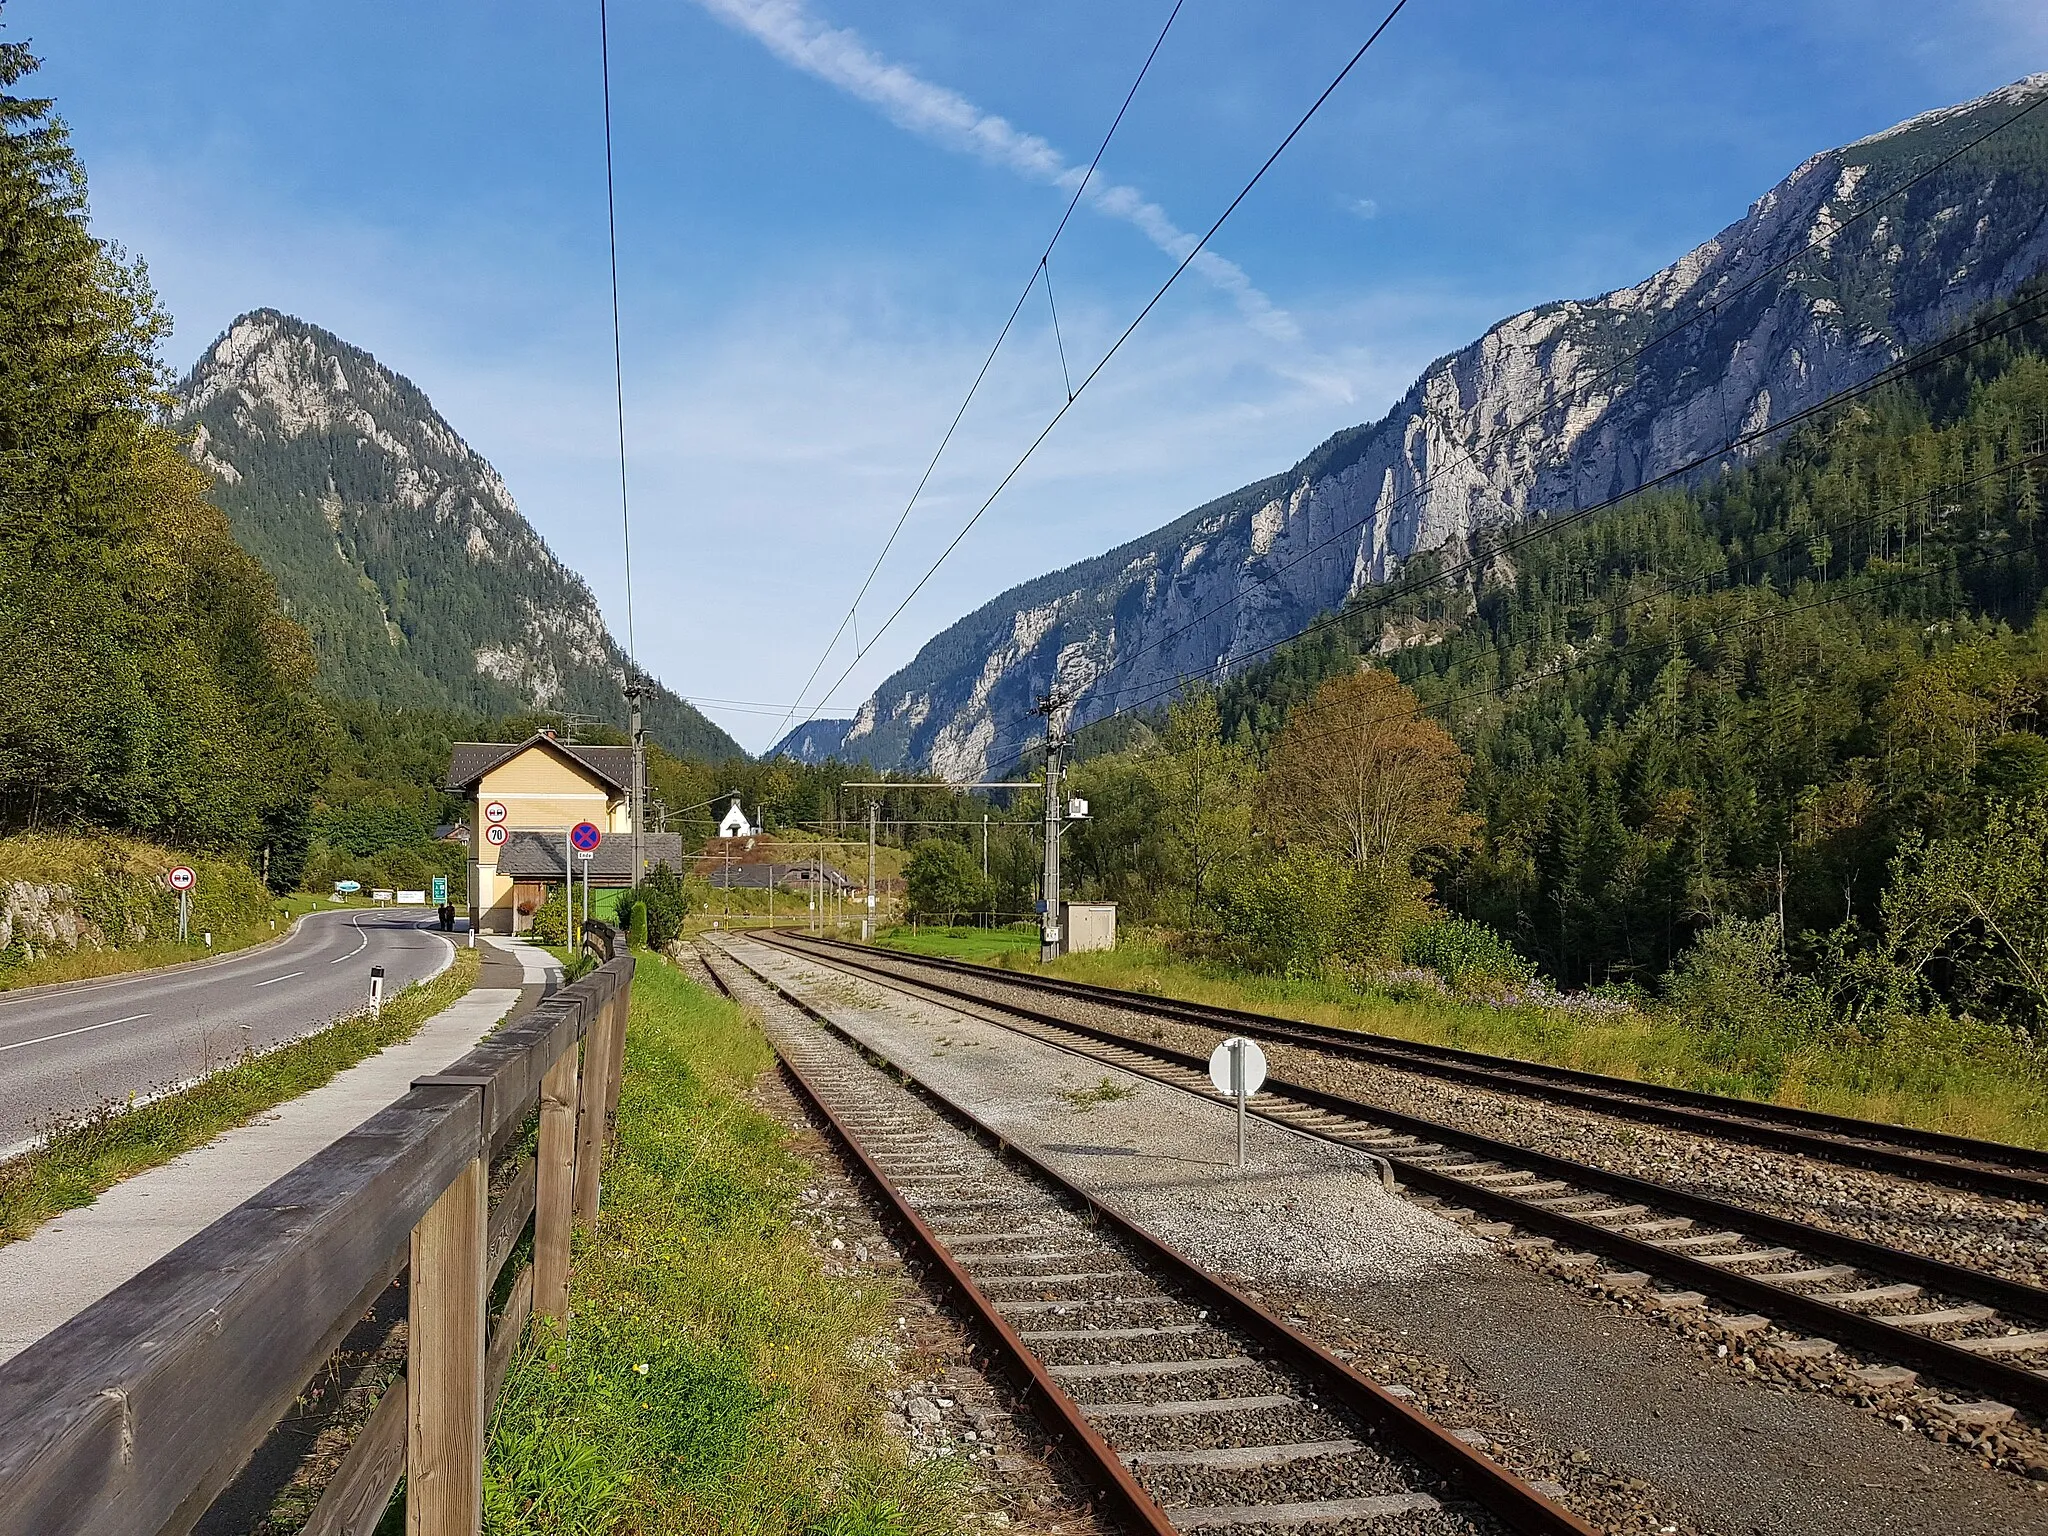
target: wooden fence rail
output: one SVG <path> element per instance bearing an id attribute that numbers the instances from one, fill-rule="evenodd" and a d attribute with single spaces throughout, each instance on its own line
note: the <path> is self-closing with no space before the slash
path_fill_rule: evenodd
<path id="1" fill-rule="evenodd" d="M 611 929 L 592 923 L 585 946 L 603 963 L 335 1142 L 0 1368 L 0 1536 L 177 1536 L 193 1527 L 388 1284 L 408 1271 L 408 1369 L 386 1389 L 303 1530 L 311 1536 L 368 1536 L 404 1477 L 408 1536 L 472 1536 L 480 1530 L 482 1457 L 488 1413 L 530 1312 L 566 1319 L 571 1226 L 595 1221 L 609 1110 L 616 1104 L 634 964 Z M 493 1203 L 488 1197 L 493 1162 L 539 1108 L 539 1151 L 519 1163 Z M 530 1223 L 535 1241 L 493 1326 L 488 1312 L 504 1267 Z"/>

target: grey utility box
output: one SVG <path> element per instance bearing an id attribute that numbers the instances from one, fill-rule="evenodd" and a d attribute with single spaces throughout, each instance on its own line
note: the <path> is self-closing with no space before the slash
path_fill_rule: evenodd
<path id="1" fill-rule="evenodd" d="M 1061 953 L 1079 953 L 1114 949 L 1117 941 L 1117 908 L 1114 902 L 1061 902 L 1062 938 Z"/>

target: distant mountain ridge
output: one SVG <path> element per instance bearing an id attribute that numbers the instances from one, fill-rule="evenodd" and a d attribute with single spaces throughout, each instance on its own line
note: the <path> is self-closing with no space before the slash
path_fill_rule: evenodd
<path id="1" fill-rule="evenodd" d="M 772 749 L 809 761 L 837 755 L 883 768 L 925 767 L 955 781 L 977 777 L 1029 739 L 1032 700 L 1055 684 L 1075 698 L 1076 725 L 1170 690 L 1183 678 L 1215 677 L 1400 570 L 1408 559 L 1487 529 L 1600 502 L 1864 381 L 2048 267 L 2048 108 L 2034 110 L 1864 219 L 1858 210 L 2048 94 L 2047 73 L 1809 158 L 1720 234 L 1645 281 L 1589 300 L 1549 303 L 1499 322 L 1469 346 L 1434 363 L 1382 420 L 1336 433 L 1290 470 L 1234 491 L 1112 551 L 1005 591 L 934 638 L 845 721 L 810 721 Z M 1629 354 L 1679 324 L 1686 328 L 1625 368 Z"/>
<path id="2" fill-rule="evenodd" d="M 193 431 L 192 456 L 216 477 L 214 500 L 228 516 L 237 540 L 270 571 L 290 612 L 313 636 L 327 693 L 401 707 L 459 708 L 500 715 L 539 709 L 583 714 L 622 727 L 625 660 L 583 578 L 560 561 L 518 510 L 501 477 L 460 437 L 414 384 L 320 327 L 264 308 L 242 316 L 209 348 L 178 387 L 177 422 Z M 733 739 L 683 700 L 655 685 L 645 707 L 649 734 L 674 752 L 713 759 L 746 755 Z"/>

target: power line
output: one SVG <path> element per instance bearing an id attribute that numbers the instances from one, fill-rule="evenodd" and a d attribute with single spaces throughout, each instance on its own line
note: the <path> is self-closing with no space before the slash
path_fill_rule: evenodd
<path id="1" fill-rule="evenodd" d="M 2048 102 L 2045 93 L 1964 143 L 1825 230 L 1777 262 L 1768 264 L 1742 283 L 1652 337 L 1635 350 L 1575 386 L 1566 399 L 1582 397 L 1592 387 L 1615 378 L 1666 341 L 1719 312 L 1722 308 L 1828 243 L 2018 121 Z M 1250 592 L 1268 584 L 1339 539 L 1347 537 L 1381 514 L 1377 507 L 1373 512 L 1324 536 L 1286 562 L 1268 568 L 1218 604 L 1111 663 L 1093 682 L 1097 682 L 1184 634 L 1206 620 L 1237 605 Z M 1461 462 L 1475 465 L 1479 447 L 1506 441 L 1556 407 L 1556 402 L 1548 402 L 1469 445 L 1454 445 L 1450 460 L 1433 468 L 1420 484 L 1401 494 L 1394 505 L 1415 501 L 1427 493 L 1440 477 Z"/>
<path id="2" fill-rule="evenodd" d="M 857 624 L 857 610 L 916 505 L 969 408 L 1084 193 L 1186 0 L 1175 0 L 1171 10 L 1031 274 L 936 449 L 847 611 L 781 724 L 778 735 L 782 735 L 849 625 Z M 856 632 L 856 663 L 865 652 Z M 1048 276 L 1047 289 L 1049 304 L 1052 295 Z"/>
<path id="3" fill-rule="evenodd" d="M 1084 393 L 1262 179 L 1404 9 L 1409 0 L 1397 0 L 1376 27 L 1199 240 L 1195 241 L 1177 266 L 1061 406 L 885 620 L 826 693 L 827 698 L 838 691 L 867 652 L 896 621 L 1042 445 L 1079 398 Z"/>
<path id="4" fill-rule="evenodd" d="M 1850 386 L 1774 424 L 1735 436 L 1719 447 L 1613 497 L 1537 523 L 1478 556 L 1435 570 L 1415 583 L 1380 589 L 1374 596 L 1322 616 L 1294 632 L 1230 657 L 1232 664 L 1247 661 L 1387 606 L 1455 575 L 1468 573 L 1540 540 L 1551 538 L 1575 525 L 1748 446 L 1956 356 L 1960 356 L 2041 318 L 2048 294 L 2021 297 L 1963 331 L 1906 356 L 1859 385 Z M 1177 692 L 1213 669 L 1205 668 L 1199 673 L 1180 673 L 1162 687 L 1132 702 L 1086 723 L 1093 726 L 1126 716 Z M 1029 742 L 1011 738 L 1018 749 L 1008 758 L 992 759 L 987 771 L 994 772 L 1020 760 L 1029 749 Z"/>
<path id="5" fill-rule="evenodd" d="M 637 658 L 630 549 L 626 442 L 623 406 L 623 382 L 611 111 L 606 0 L 599 0 L 601 61 L 611 299 L 615 373 L 615 398 L 619 452 L 622 532 L 628 637 L 627 654 L 629 670 L 637 672 Z"/>

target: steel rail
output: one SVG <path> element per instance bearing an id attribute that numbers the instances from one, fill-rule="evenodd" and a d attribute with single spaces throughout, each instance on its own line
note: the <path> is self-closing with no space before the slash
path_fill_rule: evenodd
<path id="1" fill-rule="evenodd" d="M 931 1102 L 1002 1156 L 1016 1160 L 1168 1273 L 1171 1280 L 1236 1318 L 1242 1329 L 1324 1390 L 1325 1400 L 1343 1405 L 1425 1464 L 1461 1485 L 1461 1491 L 1516 1531 L 1536 1536 L 1596 1536 L 1595 1529 L 1296 1329 L 1241 1290 L 1202 1268 L 991 1127 L 911 1069 L 881 1056 L 805 999 L 721 945 L 725 957 L 868 1060 L 915 1087 Z M 1116 1478 L 1120 1501 L 1140 1500 L 1150 1516 L 1131 1508 L 1152 1530 L 1176 1531 L 1108 1446 L 968 1275 L 794 1065 L 778 1051 L 778 1059 L 923 1249 L 946 1272 L 947 1280 L 1030 1380 L 1033 1392 Z M 731 996 L 730 990 L 713 969 L 713 979 Z"/>
<path id="2" fill-rule="evenodd" d="M 995 971 L 986 966 L 816 937 L 809 942 L 844 950 L 886 954 L 892 959 L 1197 1025 L 1222 1026 L 1248 1034 L 1527 1096 L 1538 1096 L 1601 1112 L 1912 1177 L 1981 1193 L 2048 1204 L 2048 1152 L 1789 1106 L 1782 1106 L 1341 1028 L 1217 1005 L 1196 1004 L 1059 978 Z"/>
<path id="3" fill-rule="evenodd" d="M 1456 1199 L 1530 1230 L 1612 1258 L 1869 1352 L 1996 1396 L 2002 1401 L 2048 1417 L 2048 1376 L 1891 1326 L 1880 1318 L 1859 1313 L 1515 1197 L 1462 1180 L 1377 1148 L 1354 1148 L 1386 1160 L 1402 1182 Z M 1710 1218 L 1878 1273 L 1898 1275 L 1942 1291 L 2036 1318 L 2048 1318 L 2047 1290 L 1565 1159 L 1269 1076 L 1262 1091 L 1349 1119 L 1377 1123 L 1592 1189 Z M 826 965 L 841 965 L 906 990 L 916 987 L 1207 1076 L 1207 1058 L 924 980 L 905 978 L 845 955 L 820 956 L 792 943 L 786 950 Z M 1249 1112 L 1288 1129 L 1350 1147 L 1344 1138 L 1255 1109 Z M 1173 1078 L 1137 1072 L 1163 1084 L 1195 1092 Z"/>

